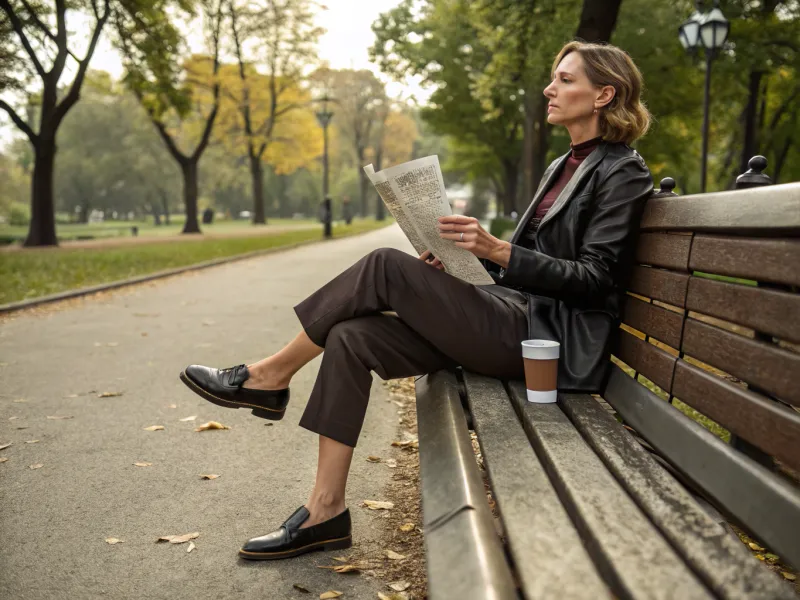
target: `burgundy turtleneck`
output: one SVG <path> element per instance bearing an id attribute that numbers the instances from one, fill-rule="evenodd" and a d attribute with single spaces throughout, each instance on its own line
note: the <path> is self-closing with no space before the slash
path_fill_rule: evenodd
<path id="1" fill-rule="evenodd" d="M 545 194 L 528 224 L 524 236 L 532 241 L 542 219 L 555 202 L 561 192 L 570 180 L 580 165 L 602 141 L 602 137 L 598 137 L 576 145 L 571 145 L 571 152 L 567 160 L 559 177 Z"/>

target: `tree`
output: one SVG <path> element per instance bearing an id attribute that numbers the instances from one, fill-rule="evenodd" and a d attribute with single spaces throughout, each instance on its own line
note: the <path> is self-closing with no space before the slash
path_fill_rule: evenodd
<path id="1" fill-rule="evenodd" d="M 156 51 L 138 54 L 135 50 L 143 44 L 131 29 L 119 29 L 119 40 L 125 59 L 126 72 L 125 81 L 142 104 L 169 152 L 180 167 L 183 175 L 183 193 L 186 218 L 183 233 L 201 233 L 198 218 L 198 164 L 208 145 L 219 107 L 220 91 L 219 73 L 224 0 L 201 0 L 201 5 L 206 41 L 211 50 L 210 55 L 192 56 L 181 61 L 177 59 L 177 45 L 156 46 Z M 180 149 L 181 138 L 197 138 L 193 151 L 185 152 Z"/>
<path id="2" fill-rule="evenodd" d="M 292 113 L 305 107 L 299 86 L 304 68 L 316 58 L 315 45 L 323 30 L 313 24 L 313 2 L 309 0 L 267 0 L 258 5 L 230 0 L 227 8 L 230 18 L 234 49 L 238 67 L 238 85 L 226 86 L 226 93 L 238 110 L 252 178 L 253 224 L 266 224 L 263 191 L 263 154 L 276 137 L 276 126 L 282 121 L 291 120 Z M 245 56 L 245 45 L 256 46 L 253 59 L 248 61 Z M 259 66 L 267 72 L 264 76 L 258 72 Z"/>

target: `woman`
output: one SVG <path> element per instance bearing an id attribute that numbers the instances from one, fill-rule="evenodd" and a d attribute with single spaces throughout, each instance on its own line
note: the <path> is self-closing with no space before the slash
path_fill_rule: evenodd
<path id="1" fill-rule="evenodd" d="M 372 252 L 294 308 L 304 330 L 278 353 L 253 364 L 221 369 L 189 365 L 180 377 L 192 390 L 213 403 L 226 407 L 251 409 L 254 416 L 281 419 L 289 399 L 289 381 L 300 368 L 325 350 L 321 368 L 300 425 L 320 435 L 317 478 L 310 498 L 273 533 L 248 540 L 238 554 L 247 559 L 277 559 L 317 550 L 345 548 L 351 546 L 351 522 L 345 503 L 345 486 L 353 452 L 366 411 L 373 370 L 385 379 L 413 376 L 462 365 L 467 369 L 499 378 L 523 378 L 520 341 L 533 338 L 556 339 L 562 344 L 558 389 L 597 392 L 603 385 L 641 212 L 652 189 L 652 177 L 640 156 L 628 145 L 647 131 L 650 116 L 640 101 L 642 77 L 628 55 L 616 47 L 573 42 L 564 47 L 554 62 L 551 82 L 543 92 L 548 99 L 548 123 L 565 126 L 572 140 L 571 152 L 551 163 L 534 198 L 509 243 L 491 236 L 472 218 L 453 216 L 439 218 L 440 235 L 484 260 L 498 285 L 474 286 L 442 272 L 442 265 L 427 252 L 417 259 L 397 250 L 383 249 Z"/>

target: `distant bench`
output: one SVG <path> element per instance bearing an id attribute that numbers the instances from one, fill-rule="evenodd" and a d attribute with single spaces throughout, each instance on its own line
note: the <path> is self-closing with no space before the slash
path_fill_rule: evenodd
<path id="1" fill-rule="evenodd" d="M 524 382 L 505 382 L 467 372 L 440 371 L 417 379 L 417 406 L 429 599 L 596 598 L 796 598 L 789 584 L 763 566 L 737 538 L 720 514 L 743 529 L 787 563 L 800 568 L 800 413 L 800 183 L 757 188 L 765 162 L 754 159 L 756 168 L 741 178 L 751 189 L 682 197 L 670 193 L 675 183 L 666 180 L 645 208 L 637 256 L 612 373 L 601 400 L 586 394 L 560 394 L 558 404 L 527 403 Z M 476 431 L 505 539 L 497 535 L 467 427 Z M 732 433 L 730 445 L 671 404 L 675 397 Z M 722 371 L 698 368 L 700 362 Z"/>

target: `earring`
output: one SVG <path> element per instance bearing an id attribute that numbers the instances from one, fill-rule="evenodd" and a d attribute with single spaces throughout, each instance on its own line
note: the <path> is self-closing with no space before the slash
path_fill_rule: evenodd
<path id="1" fill-rule="evenodd" d="M 597 109 L 594 109 L 593 112 L 593 114 L 597 114 Z"/>

